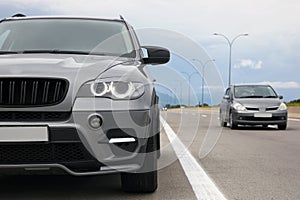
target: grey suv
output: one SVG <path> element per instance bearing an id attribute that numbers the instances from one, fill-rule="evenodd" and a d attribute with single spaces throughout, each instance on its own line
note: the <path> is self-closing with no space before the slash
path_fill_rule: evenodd
<path id="1" fill-rule="evenodd" d="M 261 125 L 266 128 L 269 125 L 278 125 L 278 129 L 282 130 L 286 129 L 287 125 L 287 106 L 281 102 L 282 96 L 278 96 L 274 90 L 270 85 L 234 85 L 227 89 L 222 101 L 220 105 L 220 120 L 221 126 L 225 127 L 228 123 L 233 130 L 239 126 L 237 125 Z"/>
<path id="2" fill-rule="evenodd" d="M 60 171 L 79 176 L 113 173 L 121 173 L 122 187 L 124 191 L 133 192 L 154 192 L 157 187 L 157 162 L 160 152 L 160 134 L 158 100 L 152 80 L 149 76 L 148 65 L 168 63 L 170 56 L 168 49 L 150 46 L 141 47 L 133 29 L 124 19 L 107 19 L 72 17 L 27 17 L 23 15 L 17 15 L 0 21 L 0 169 L 23 171 Z"/>

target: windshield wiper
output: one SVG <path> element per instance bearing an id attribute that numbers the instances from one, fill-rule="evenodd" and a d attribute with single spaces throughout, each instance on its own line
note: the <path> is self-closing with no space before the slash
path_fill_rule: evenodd
<path id="1" fill-rule="evenodd" d="M 91 52 L 79 51 L 64 50 L 60 50 L 55 49 L 51 50 L 25 50 L 20 53 L 26 54 L 30 54 L 33 53 L 31 54 L 39 53 L 43 53 L 58 54 L 76 54 L 89 55 L 90 53 Z"/>
<path id="2" fill-rule="evenodd" d="M 97 53 L 94 53 L 82 51 L 75 51 L 63 50 L 59 50 L 53 49 L 55 50 L 30 50 L 14 51 L 0 51 L 0 55 L 7 54 L 28 54 L 43 53 L 60 54 L 80 54 L 84 55 L 95 54 Z M 101 55 L 100 54 L 97 54 L 97 55 Z M 102 56 L 103 55 L 105 54 L 101 54 Z"/>
<path id="3" fill-rule="evenodd" d="M 20 53 L 29 54 L 41 53 L 58 54 L 72 54 L 89 55 L 93 55 L 106 56 L 110 54 L 104 53 L 93 52 L 85 51 L 81 51 L 65 50 L 54 49 L 52 50 L 25 50 Z"/>
<path id="4" fill-rule="evenodd" d="M 264 98 L 264 96 L 252 95 L 250 96 L 242 96 L 238 98 Z"/>
<path id="5" fill-rule="evenodd" d="M 21 52 L 16 51 L 0 51 L 0 55 L 9 54 L 17 54 Z"/>
<path id="6" fill-rule="evenodd" d="M 128 54 L 118 55 L 111 53 L 104 53 L 98 52 L 80 51 L 64 50 L 54 49 L 52 50 L 29 50 L 11 51 L 0 51 L 0 55 L 3 54 L 39 54 L 71 54 L 88 55 L 106 56 L 117 56 L 126 57 L 132 54 L 133 53 Z"/>
<path id="7" fill-rule="evenodd" d="M 267 96 L 262 97 L 264 98 L 277 98 L 277 96 L 274 96 L 271 95 Z"/>

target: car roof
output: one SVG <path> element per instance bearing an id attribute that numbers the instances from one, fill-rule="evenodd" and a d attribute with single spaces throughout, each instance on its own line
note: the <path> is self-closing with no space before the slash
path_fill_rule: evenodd
<path id="1" fill-rule="evenodd" d="M 121 16 L 121 19 L 103 18 L 101 18 L 93 16 L 74 16 L 58 15 L 40 16 L 27 16 L 20 14 L 18 14 L 11 17 L 8 17 L 1 20 L 0 22 L 5 21 L 22 20 L 39 19 L 71 19 L 88 20 L 97 20 L 110 21 L 125 22 L 125 21 Z"/>
<path id="2" fill-rule="evenodd" d="M 232 85 L 232 87 L 241 86 L 267 86 L 272 87 L 268 84 L 234 84 L 236 85 Z"/>

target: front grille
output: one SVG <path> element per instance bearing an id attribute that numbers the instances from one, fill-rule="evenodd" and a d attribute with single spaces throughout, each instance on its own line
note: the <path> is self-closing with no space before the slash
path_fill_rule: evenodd
<path id="1" fill-rule="evenodd" d="M 284 120 L 287 118 L 285 117 L 279 116 L 281 117 L 274 116 L 270 118 L 259 118 L 251 116 L 244 116 L 239 118 L 240 120 L 253 121 L 277 121 Z"/>
<path id="2" fill-rule="evenodd" d="M 278 110 L 279 107 L 269 107 L 265 109 L 267 110 L 265 111 L 274 111 Z"/>
<path id="3" fill-rule="evenodd" d="M 16 107 L 39 106 L 44 106 L 55 105 L 63 101 L 67 93 L 68 89 L 68 83 L 65 79 L 49 78 L 0 78 L 0 106 L 5 107 Z"/>
<path id="4" fill-rule="evenodd" d="M 0 122 L 7 121 L 15 121 L 24 122 L 22 121 L 31 122 L 50 121 L 65 121 L 69 119 L 71 115 L 71 112 L 0 112 Z"/>
<path id="5" fill-rule="evenodd" d="M 29 164 L 62 163 L 84 161 L 91 160 L 95 159 L 89 154 L 81 143 L 51 143 L 49 144 L 8 144 L 0 145 L 0 164 Z"/>
<path id="6" fill-rule="evenodd" d="M 253 107 L 246 107 L 247 110 L 252 111 L 259 111 L 259 108 Z"/>

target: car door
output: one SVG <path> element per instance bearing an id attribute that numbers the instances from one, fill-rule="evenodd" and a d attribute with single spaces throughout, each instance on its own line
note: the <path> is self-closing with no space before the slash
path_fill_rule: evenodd
<path id="1" fill-rule="evenodd" d="M 224 107 L 225 121 L 228 122 L 229 122 L 229 118 L 230 110 L 231 106 L 232 98 L 231 88 L 228 88 L 226 91 L 223 99 L 224 103 Z"/>
<path id="2" fill-rule="evenodd" d="M 226 117 L 227 113 L 226 115 L 227 106 L 228 102 L 226 98 L 228 97 L 228 89 L 226 89 L 226 90 L 220 105 L 220 116 L 223 121 L 225 120 L 226 122 Z"/>

